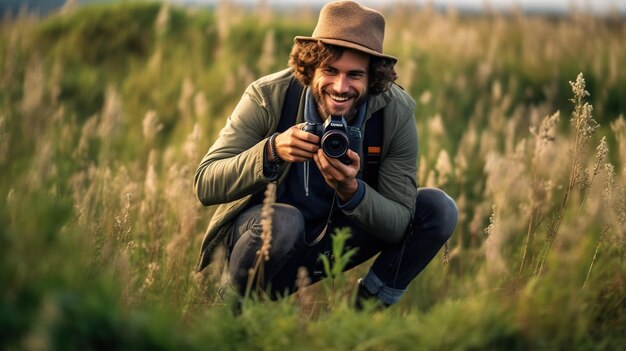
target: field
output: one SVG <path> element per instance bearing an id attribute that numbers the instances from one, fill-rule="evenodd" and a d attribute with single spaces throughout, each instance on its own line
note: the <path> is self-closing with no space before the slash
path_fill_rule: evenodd
<path id="1" fill-rule="evenodd" d="M 219 297 L 224 277 L 220 258 L 201 274 L 194 271 L 200 243 L 213 209 L 201 207 L 193 192 L 193 173 L 247 85 L 260 76 L 284 68 L 294 35 L 310 35 L 316 20 L 316 11 L 279 12 L 263 7 L 247 10 L 224 3 L 213 10 L 191 10 L 153 3 L 135 2 L 74 8 L 41 19 L 24 14 L 0 21 L 0 348 L 9 350 L 108 349 L 419 350 L 534 350 L 538 349 L 615 350 L 626 346 L 626 52 L 626 19 L 618 16 L 594 16 L 575 11 L 558 18 L 520 13 L 468 15 L 398 4 L 387 8 L 386 52 L 398 57 L 399 84 L 416 99 L 420 149 L 419 184 L 443 188 L 458 202 L 460 222 L 450 242 L 414 282 L 398 305 L 382 312 L 356 312 L 349 307 L 356 280 L 366 271 L 364 266 L 304 289 L 304 293 L 274 302 L 247 301 L 240 315 L 234 314 L 230 302 Z"/>

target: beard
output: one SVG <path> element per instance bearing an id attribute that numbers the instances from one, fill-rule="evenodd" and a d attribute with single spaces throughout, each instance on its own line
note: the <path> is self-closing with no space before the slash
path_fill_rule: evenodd
<path id="1" fill-rule="evenodd" d="M 319 87 L 314 86 L 312 89 L 312 95 L 317 108 L 317 112 L 323 121 L 331 115 L 343 116 L 349 122 L 356 114 L 358 106 L 365 101 L 366 93 L 359 95 L 355 92 L 352 91 L 345 94 L 332 94 L 336 96 L 349 98 L 352 104 L 345 113 L 338 113 L 338 111 L 333 111 L 331 107 L 328 104 L 327 99 L 331 99 L 329 93 Z"/>

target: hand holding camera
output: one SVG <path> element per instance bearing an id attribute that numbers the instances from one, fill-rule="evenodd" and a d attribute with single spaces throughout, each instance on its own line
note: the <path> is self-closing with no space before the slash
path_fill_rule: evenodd
<path id="1" fill-rule="evenodd" d="M 346 154 L 348 149 L 351 149 L 358 153 L 360 146 L 361 133 L 359 129 L 347 125 L 346 120 L 342 117 L 331 116 L 323 123 L 305 123 L 296 125 L 288 129 L 284 132 L 276 136 L 274 140 L 274 147 L 278 157 L 282 160 L 288 162 L 303 162 L 312 159 L 319 148 L 323 149 L 325 154 L 329 157 L 338 159 L 347 165 L 351 162 Z M 266 150 L 269 161 L 273 160 L 269 145 Z"/>
<path id="2" fill-rule="evenodd" d="M 305 123 L 301 128 L 310 133 L 318 136 L 320 140 L 320 149 L 314 157 L 316 164 L 327 184 L 336 190 L 337 194 L 341 200 L 346 201 L 352 197 L 358 188 L 356 177 L 360 167 L 360 159 L 357 151 L 360 147 L 361 134 L 359 129 L 347 125 L 346 120 L 342 117 L 330 116 L 323 124 L 315 123 Z"/>
<path id="3" fill-rule="evenodd" d="M 302 131 L 300 126 L 303 124 L 298 124 L 277 135 L 274 139 L 274 149 L 280 160 L 293 163 L 311 160 L 319 148 L 320 139 L 316 135 Z M 266 153 L 268 161 L 274 161 L 274 157 L 271 152 L 271 147 L 268 142 L 266 149 Z"/>
<path id="4" fill-rule="evenodd" d="M 342 116 L 329 116 L 323 124 L 319 123 L 311 123 L 307 122 L 302 125 L 302 130 L 316 135 L 320 138 L 320 146 L 327 157 L 338 159 L 345 164 L 350 164 L 351 162 L 347 155 L 348 149 L 357 150 L 360 145 L 361 134 L 359 129 L 349 126 Z"/>

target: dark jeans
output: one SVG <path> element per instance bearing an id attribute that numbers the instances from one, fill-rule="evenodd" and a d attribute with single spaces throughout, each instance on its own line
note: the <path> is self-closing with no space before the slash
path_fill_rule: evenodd
<path id="1" fill-rule="evenodd" d="M 374 273 L 386 286 L 396 289 L 405 289 L 408 285 L 428 264 L 451 235 L 457 223 L 458 211 L 453 200 L 441 190 L 433 188 L 419 188 L 417 198 L 414 230 L 400 243 L 390 244 L 360 229 L 338 210 L 333 217 L 332 227 L 320 242 L 312 246 L 305 244 L 312 242 L 314 238 L 305 238 L 304 219 L 299 210 L 292 206 L 284 204 L 274 204 L 272 240 L 269 259 L 264 266 L 264 287 L 270 287 L 273 294 L 283 295 L 295 292 L 295 284 L 298 268 L 302 266 L 307 268 L 312 282 L 318 281 L 325 276 L 319 259 L 320 254 L 330 254 L 332 241 L 330 233 L 334 232 L 334 228 L 351 227 L 351 236 L 346 243 L 346 248 L 358 248 L 357 252 L 352 258 L 346 270 L 355 267 L 379 253 L 371 268 Z M 261 247 L 261 204 L 247 210 L 238 217 L 234 225 L 229 266 L 230 275 L 234 285 L 242 296 L 245 292 L 249 269 L 255 264 L 257 250 Z"/>

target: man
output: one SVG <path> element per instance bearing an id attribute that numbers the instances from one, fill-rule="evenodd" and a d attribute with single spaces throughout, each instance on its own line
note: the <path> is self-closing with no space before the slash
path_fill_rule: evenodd
<path id="1" fill-rule="evenodd" d="M 245 293 L 249 270 L 253 267 L 261 243 L 261 204 L 267 183 L 276 182 L 278 187 L 274 210 L 271 248 L 264 269 L 264 284 L 275 296 L 294 292 L 298 267 L 306 267 L 313 282 L 323 278 L 319 255 L 331 253 L 331 233 L 337 228 L 350 227 L 351 235 L 345 246 L 358 249 L 346 269 L 354 267 L 379 254 L 366 276 L 359 280 L 357 304 L 371 298 L 382 306 L 390 306 L 398 301 L 410 283 L 435 255 L 451 234 L 457 222 L 457 210 L 453 200 L 439 189 L 417 189 L 417 133 L 414 115 L 415 103 L 400 87 L 394 84 L 396 58 L 382 53 L 385 21 L 380 13 L 351 1 L 335 1 L 323 7 L 312 37 L 296 36 L 290 57 L 289 69 L 261 78 L 249 86 L 215 142 L 199 165 L 194 182 L 198 198 L 204 205 L 221 204 L 214 214 L 203 242 L 198 269 L 203 269 L 209 262 L 212 249 L 219 244 L 227 245 L 232 283 L 241 295 Z M 366 150 L 357 145 L 341 158 L 330 157 L 320 146 L 320 136 L 301 129 L 307 123 L 322 123 L 331 117 L 341 122 L 341 116 L 352 130 L 360 130 L 362 138 L 355 143 L 362 143 L 368 134 L 382 133 L 378 165 L 365 165 Z M 289 100 L 297 106 L 293 115 L 282 116 L 287 93 L 295 79 L 304 87 L 303 93 Z M 372 167 L 377 167 L 377 181 L 369 185 L 361 176 Z M 377 114 L 383 120 L 379 130 L 366 131 Z M 283 131 L 277 128 L 284 118 L 291 118 L 296 124 Z"/>

